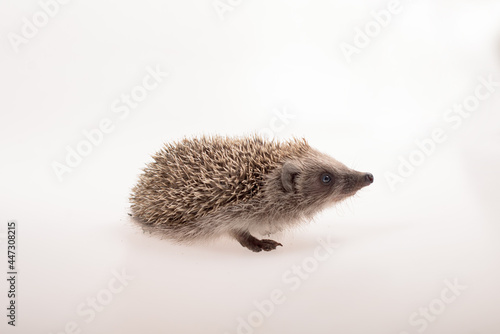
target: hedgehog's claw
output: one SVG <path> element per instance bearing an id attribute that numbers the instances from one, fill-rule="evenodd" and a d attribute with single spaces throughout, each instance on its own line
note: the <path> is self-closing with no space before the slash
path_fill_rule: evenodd
<path id="1" fill-rule="evenodd" d="M 237 232 L 233 233 L 234 237 L 239 241 L 241 245 L 255 252 L 259 252 L 263 250 L 266 251 L 270 251 L 275 249 L 279 246 L 283 246 L 282 244 L 273 240 L 269 239 L 264 239 L 260 240 L 251 235 L 247 230 L 243 232 Z"/>

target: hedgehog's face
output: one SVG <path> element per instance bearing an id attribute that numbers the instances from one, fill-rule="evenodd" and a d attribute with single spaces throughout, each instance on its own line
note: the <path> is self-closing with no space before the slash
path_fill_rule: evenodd
<path id="1" fill-rule="evenodd" d="M 285 163 L 282 170 L 282 180 L 283 186 L 286 191 L 292 191 L 300 194 L 307 203 L 314 203 L 320 205 L 326 205 L 341 201 L 353 195 L 360 189 L 373 183 L 373 174 L 360 172 L 350 169 L 341 163 L 330 157 L 320 157 L 323 159 L 308 159 L 300 163 L 290 162 Z"/>

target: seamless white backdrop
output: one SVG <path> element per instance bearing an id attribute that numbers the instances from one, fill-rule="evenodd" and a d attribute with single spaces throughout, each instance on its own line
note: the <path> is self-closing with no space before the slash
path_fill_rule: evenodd
<path id="1" fill-rule="evenodd" d="M 500 332 L 499 244 L 500 96 L 500 3 L 496 1 L 234 1 L 86 1 L 1 1 L 0 6 L 0 235 L 2 268 L 6 271 L 6 224 L 11 219 L 18 223 L 18 303 L 16 328 L 9 325 L 2 314 L 2 333 L 303 333 L 486 334 Z M 271 131 L 276 138 L 305 137 L 313 146 L 356 169 L 373 173 L 376 182 L 348 201 L 319 215 L 314 221 L 295 230 L 271 236 L 285 246 L 269 253 L 251 253 L 229 238 L 192 246 L 177 245 L 144 234 L 129 222 L 128 195 L 146 161 L 165 142 L 202 134 L 242 135 Z M 97 145 L 90 146 L 91 152 L 58 178 L 54 163 L 66 164 L 68 150 L 76 150 L 86 139 L 85 132 L 94 134 Z M 456 105 L 473 101 L 479 84 L 488 95 L 459 123 L 446 118 Z M 412 155 L 422 159 L 392 188 L 387 173 L 401 174 L 401 159 L 408 161 Z M 419 154 L 418 144 L 429 139 L 435 129 L 442 129 L 445 141 L 435 144 L 429 155 Z M 127 108 L 124 95 L 146 93 L 143 100 Z M 1 280 L 0 305 L 7 305 L 7 281 Z M 317 248 L 329 241 L 336 244 L 331 254 Z M 357 51 L 347 58 L 342 49 L 348 44 Z M 456 282 L 462 287 L 455 296 L 447 285 Z M 398 7 L 397 13 L 384 18 L 390 5 Z M 152 72 L 162 72 L 154 86 Z M 150 89 L 140 90 L 146 76 Z M 94 129 L 107 130 L 100 139 Z M 491 80 L 490 91 L 481 82 Z"/>

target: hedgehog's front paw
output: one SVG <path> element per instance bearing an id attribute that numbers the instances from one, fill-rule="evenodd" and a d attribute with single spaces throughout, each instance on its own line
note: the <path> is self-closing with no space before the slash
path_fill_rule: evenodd
<path id="1" fill-rule="evenodd" d="M 277 248 L 277 246 L 282 246 L 282 244 L 273 240 L 268 239 L 264 239 L 260 240 L 251 235 L 248 231 L 243 232 L 237 232 L 233 233 L 234 237 L 239 241 L 241 245 L 255 252 L 259 252 L 263 250 L 268 251 L 273 250 Z"/>
<path id="2" fill-rule="evenodd" d="M 277 246 L 283 246 L 282 244 L 273 240 L 269 239 L 261 239 L 263 240 L 258 240 L 258 246 L 260 246 L 260 248 L 258 251 L 262 250 L 267 251 L 273 250 L 277 248 Z"/>
<path id="3" fill-rule="evenodd" d="M 251 236 L 251 238 L 248 238 L 245 243 L 240 242 L 243 246 L 255 252 L 259 252 L 263 250 L 265 251 L 269 251 L 273 250 L 277 248 L 277 246 L 282 246 L 282 244 L 273 240 L 268 239 L 264 239 L 260 240 Z"/>

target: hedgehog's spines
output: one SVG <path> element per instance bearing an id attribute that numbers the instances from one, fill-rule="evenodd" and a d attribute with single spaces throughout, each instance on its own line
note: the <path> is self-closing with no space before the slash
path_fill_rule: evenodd
<path id="1" fill-rule="evenodd" d="M 130 198 L 134 215 L 147 223 L 174 225 L 184 224 L 198 219 L 229 205 L 245 202 L 262 195 L 263 187 L 265 182 L 264 177 L 287 159 L 302 156 L 310 148 L 305 139 L 294 138 L 290 141 L 282 142 L 267 140 L 255 134 L 249 137 L 241 137 L 203 136 L 190 139 L 184 138 L 177 142 L 165 144 L 153 157 L 153 161 L 147 164 Z"/>

